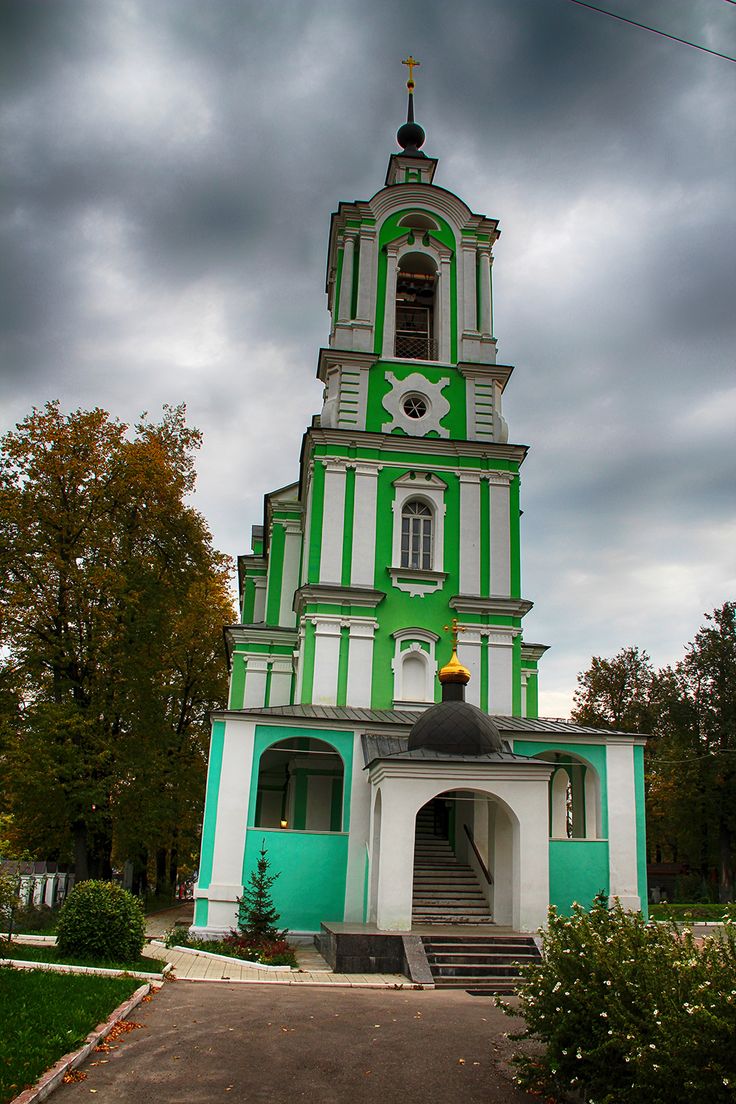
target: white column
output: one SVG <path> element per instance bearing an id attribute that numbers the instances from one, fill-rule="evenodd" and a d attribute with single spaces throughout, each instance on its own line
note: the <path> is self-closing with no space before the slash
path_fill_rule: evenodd
<path id="1" fill-rule="evenodd" d="M 467 667 L 471 675 L 470 680 L 466 687 L 465 698 L 470 704 L 480 707 L 481 703 L 481 637 L 480 632 L 466 629 L 462 630 L 458 642 L 458 660 Z"/>
<path id="2" fill-rule="evenodd" d="M 351 315 L 355 236 L 354 232 L 346 231 L 344 238 L 343 255 L 340 289 L 338 318 L 340 322 L 350 322 Z"/>
<path id="3" fill-rule="evenodd" d="M 636 798 L 635 793 L 634 750 L 633 740 L 608 737 L 606 749 L 606 771 L 607 779 L 610 898 L 618 897 L 624 909 L 640 910 L 641 904 L 638 887 Z"/>
<path id="4" fill-rule="evenodd" d="M 406 931 L 411 929 L 415 820 L 415 810 L 413 804 L 408 807 L 402 798 L 404 789 L 400 780 L 386 779 L 381 786 L 382 801 L 379 864 L 376 909 L 376 921 L 379 929 L 389 931 Z"/>
<path id="5" fill-rule="evenodd" d="M 445 362 L 449 362 L 451 357 L 451 255 L 441 255 L 440 262 L 439 284 L 436 295 L 439 299 L 440 318 L 439 337 L 439 360 Z"/>
<path id="6" fill-rule="evenodd" d="M 383 331 L 383 348 L 382 353 L 385 358 L 393 358 L 395 353 L 396 295 L 398 261 L 397 250 L 387 246 L 387 268 Z"/>
<path id="7" fill-rule="evenodd" d="M 360 737 L 355 735 L 352 779 L 345 778 L 345 786 L 351 786 L 350 816 L 344 916 L 346 922 L 362 923 L 367 853 L 366 841 L 370 839 L 370 808 L 373 790 L 366 781 L 360 742 Z"/>
<path id="8" fill-rule="evenodd" d="M 490 268 L 490 244 L 481 242 L 478 247 L 480 267 L 479 275 L 480 285 L 480 317 L 478 321 L 478 328 L 483 336 L 492 336 Z"/>
<path id="9" fill-rule="evenodd" d="M 476 242 L 464 240 L 461 245 L 463 301 L 463 333 L 473 333 L 477 332 L 476 285 Z"/>
<path id="10" fill-rule="evenodd" d="M 265 694 L 268 664 L 266 659 L 248 655 L 246 662 L 246 672 L 243 708 L 264 706 L 265 702 Z"/>
<path id="11" fill-rule="evenodd" d="M 480 579 L 480 488 L 479 473 L 461 472 L 459 476 L 460 486 L 460 593 L 464 594 L 477 595 L 481 594 Z"/>
<path id="12" fill-rule="evenodd" d="M 528 678 L 527 674 L 522 672 L 521 679 L 521 713 L 522 717 L 527 717 L 527 694 Z"/>
<path id="13" fill-rule="evenodd" d="M 333 461 L 325 461 L 322 534 L 320 564 L 320 582 L 341 583 L 342 572 L 346 469 L 343 464 Z"/>
<path id="14" fill-rule="evenodd" d="M 313 703 L 317 705 L 336 705 L 341 632 L 340 621 L 315 618 L 315 654 L 314 658 Z"/>
<path id="15" fill-rule="evenodd" d="M 493 596 L 510 596 L 510 566 L 511 560 L 510 537 L 510 515 L 509 474 L 504 472 L 490 473 L 489 479 L 490 487 L 490 592 Z"/>
<path id="16" fill-rule="evenodd" d="M 500 631 L 489 631 L 488 661 L 489 665 L 488 679 L 489 693 L 489 713 L 507 716 L 512 715 L 513 703 L 512 687 L 513 671 L 513 637 L 511 633 Z"/>
<path id="17" fill-rule="evenodd" d="M 351 585 L 375 586 L 375 551 L 377 490 L 378 468 L 372 465 L 356 464 L 355 476 L 353 538 L 351 569 Z"/>
<path id="18" fill-rule="evenodd" d="M 272 663 L 270 688 L 268 705 L 273 706 L 290 704 L 291 686 L 293 669 L 291 660 L 287 658 L 274 659 Z"/>
<path id="19" fill-rule="evenodd" d="M 493 284 L 492 271 L 494 259 L 492 253 L 489 256 L 489 271 L 488 275 L 489 303 L 490 331 L 490 335 L 493 336 L 494 332 L 494 319 L 493 296 Z"/>
<path id="20" fill-rule="evenodd" d="M 371 707 L 372 679 L 373 651 L 376 623 L 372 621 L 350 621 L 346 705 L 350 707 Z"/>
<path id="21" fill-rule="evenodd" d="M 294 595 L 298 585 L 301 544 L 301 530 L 300 523 L 296 520 L 282 522 L 285 531 L 284 554 L 282 577 L 282 584 L 278 625 L 293 627 L 296 622 L 295 614 L 293 608 Z"/>

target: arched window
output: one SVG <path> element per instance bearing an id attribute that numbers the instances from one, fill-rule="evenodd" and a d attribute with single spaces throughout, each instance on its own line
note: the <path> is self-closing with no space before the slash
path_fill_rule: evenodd
<path id="1" fill-rule="evenodd" d="M 426 360 L 438 360 L 436 325 L 435 295 L 437 284 L 437 269 L 432 259 L 427 254 L 418 252 L 405 255 L 401 260 L 397 274 L 396 293 L 396 326 L 395 355 L 400 358 Z"/>
<path id="2" fill-rule="evenodd" d="M 425 503 L 416 499 L 410 499 L 403 507 L 401 517 L 401 567 L 422 570 L 432 570 L 432 529 L 433 517 L 431 508 Z"/>
<path id="3" fill-rule="evenodd" d="M 272 745 L 262 754 L 259 766 L 255 826 L 299 831 L 340 832 L 342 828 L 344 789 L 344 769 L 342 759 L 334 747 L 322 740 L 310 738 L 292 738 L 279 741 Z"/>

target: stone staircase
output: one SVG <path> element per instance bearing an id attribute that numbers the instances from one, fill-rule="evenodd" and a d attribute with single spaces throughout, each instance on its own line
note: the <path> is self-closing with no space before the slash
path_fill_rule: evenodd
<path id="1" fill-rule="evenodd" d="M 435 833 L 434 815 L 431 808 L 424 808 L 417 816 L 415 847 L 412 920 L 414 925 L 437 924 L 493 924 L 489 908 L 474 872 L 470 866 L 461 864 L 457 859 L 447 839 Z"/>
<path id="2" fill-rule="evenodd" d="M 421 937 L 430 970 L 437 988 L 457 988 L 490 994 L 510 993 L 515 990 L 520 966 L 540 959 L 539 951 L 534 940 L 530 935 L 481 934 L 477 935 L 442 935 Z"/>

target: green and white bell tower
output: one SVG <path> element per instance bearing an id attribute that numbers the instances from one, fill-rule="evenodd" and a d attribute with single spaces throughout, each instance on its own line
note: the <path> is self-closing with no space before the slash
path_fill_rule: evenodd
<path id="1" fill-rule="evenodd" d="M 550 902 L 564 911 L 605 891 L 631 909 L 646 904 L 643 739 L 537 716 L 537 666 L 546 646 L 523 641 L 522 621 L 531 606 L 521 589 L 519 475 L 527 447 L 510 443 L 501 403 L 512 368 L 497 361 L 491 269 L 499 225 L 435 183 L 437 161 L 423 154 L 424 132 L 415 121 L 410 57 L 408 117 L 397 134 L 400 151 L 390 157 L 385 185 L 370 200 L 341 203 L 330 225 L 326 282 L 331 327 L 317 366 L 324 404 L 303 437 L 298 481 L 266 495 L 263 524 L 253 529 L 252 554 L 239 558 L 241 621 L 225 630 L 232 675 L 228 708 L 214 713 L 193 932 L 210 937 L 228 931 L 236 921 L 238 899 L 264 845 L 278 877 L 273 894 L 283 925 L 306 936 L 334 924 L 367 925 L 377 931 L 406 931 L 431 916 L 433 923 L 489 922 L 531 932 L 544 923 Z M 478 906 L 426 901 L 414 889 L 415 845 L 438 809 L 447 811 L 446 843 L 477 880 Z M 440 700 L 439 670 L 451 656 L 444 628 L 453 623 L 466 701 Z M 467 726 L 489 737 L 476 747 Z"/>
<path id="2" fill-rule="evenodd" d="M 320 351 L 317 374 L 324 387 L 323 409 L 303 439 L 300 482 L 267 496 L 264 528 L 256 533 L 252 556 L 241 559 L 242 625 L 231 633 L 235 661 L 231 707 L 310 704 L 380 709 L 425 705 L 438 697 L 436 644 L 442 626 L 456 616 L 460 629 L 459 657 L 472 673 L 467 699 L 492 714 L 527 716 L 537 715 L 537 662 L 544 648 L 522 643 L 522 619 L 532 605 L 521 593 L 519 473 L 527 448 L 509 443 L 501 400 L 513 368 L 497 363 L 492 290 L 493 247 L 499 236 L 497 220 L 473 213 L 459 197 L 433 183 L 438 162 L 423 153 L 424 131 L 414 120 L 413 80 L 409 77 L 408 118 L 396 135 L 402 151 L 390 157 L 385 186 L 369 200 L 341 203 L 330 224 L 326 288 L 331 321 L 329 345 Z"/>

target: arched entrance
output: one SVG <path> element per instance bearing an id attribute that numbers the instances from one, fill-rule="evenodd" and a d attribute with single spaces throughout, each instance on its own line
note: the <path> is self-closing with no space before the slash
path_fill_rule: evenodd
<path id="1" fill-rule="evenodd" d="M 413 927 L 425 924 L 511 924 L 513 919 L 512 894 L 515 819 L 503 802 L 485 792 L 466 789 L 456 789 L 439 794 L 421 807 L 416 815 L 412 915 Z"/>

